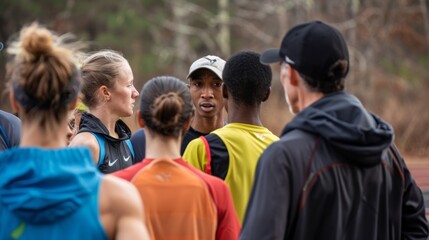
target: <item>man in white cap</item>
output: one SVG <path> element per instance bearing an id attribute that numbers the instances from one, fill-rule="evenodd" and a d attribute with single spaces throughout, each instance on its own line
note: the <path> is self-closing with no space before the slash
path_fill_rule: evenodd
<path id="1" fill-rule="evenodd" d="M 181 150 L 181 154 L 183 154 L 189 142 L 196 138 L 203 136 L 223 126 L 224 125 L 223 110 L 224 105 L 222 93 L 222 86 L 223 82 L 222 78 L 222 74 L 225 63 L 225 60 L 217 56 L 207 55 L 193 62 L 189 70 L 187 78 L 189 82 L 189 88 L 192 96 L 195 112 L 190 128 L 185 135 L 182 141 Z M 131 141 L 134 149 L 136 162 L 141 161 L 145 156 L 145 138 L 143 128 L 132 134 Z"/>
<path id="2" fill-rule="evenodd" d="M 224 125 L 223 110 L 224 105 L 222 93 L 222 74 L 225 63 L 224 60 L 216 56 L 209 55 L 196 60 L 191 66 L 187 78 L 189 81 L 189 87 L 192 97 L 195 110 L 195 114 L 189 130 L 184 137 L 181 148 L 181 153 L 183 154 L 189 142 L 196 138 L 203 136 L 223 126 Z"/>

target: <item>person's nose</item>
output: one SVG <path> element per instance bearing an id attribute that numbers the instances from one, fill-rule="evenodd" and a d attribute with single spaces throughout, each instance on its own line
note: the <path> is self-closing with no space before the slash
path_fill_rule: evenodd
<path id="1" fill-rule="evenodd" d="M 139 93 L 133 85 L 132 98 L 134 99 L 138 97 L 139 95 Z"/>
<path id="2" fill-rule="evenodd" d="M 214 98 L 213 91 L 209 86 L 207 86 L 202 89 L 201 97 L 205 99 L 212 99 Z"/>

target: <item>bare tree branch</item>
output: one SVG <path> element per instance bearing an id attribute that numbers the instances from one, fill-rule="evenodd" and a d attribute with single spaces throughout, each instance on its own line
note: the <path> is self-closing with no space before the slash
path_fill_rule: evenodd
<path id="1" fill-rule="evenodd" d="M 215 39 L 207 33 L 206 29 L 201 29 L 197 28 L 187 25 L 182 25 L 181 28 L 182 33 L 189 35 L 194 35 L 200 37 L 210 50 L 216 49 L 216 42 L 212 39 Z M 177 24 L 177 23 L 170 21 L 165 21 L 163 25 L 166 28 L 172 31 L 178 31 Z"/>
<path id="2" fill-rule="evenodd" d="M 424 0 L 420 0 L 421 11 L 422 11 L 424 22 L 425 29 L 426 35 L 427 46 L 428 56 L 429 58 L 429 20 L 428 16 L 427 9 L 426 1 Z"/>
<path id="3" fill-rule="evenodd" d="M 239 26 L 247 31 L 260 40 L 265 44 L 271 44 L 273 40 L 273 37 L 269 34 L 266 33 L 259 28 L 257 27 L 253 24 L 243 19 L 237 18 L 232 18 L 231 20 L 231 24 L 234 24 Z"/>

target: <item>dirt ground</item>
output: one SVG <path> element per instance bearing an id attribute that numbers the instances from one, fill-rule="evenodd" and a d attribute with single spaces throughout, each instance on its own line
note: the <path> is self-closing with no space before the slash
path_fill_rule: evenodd
<path id="1" fill-rule="evenodd" d="M 404 160 L 408 163 L 421 164 L 428 164 L 429 166 L 429 155 L 428 157 L 416 156 L 409 155 L 405 155 L 403 156 Z"/>
<path id="2" fill-rule="evenodd" d="M 419 187 L 423 190 L 429 190 L 429 159 L 427 158 L 421 158 L 406 156 L 404 158 L 406 162 L 407 166 L 416 182 Z"/>

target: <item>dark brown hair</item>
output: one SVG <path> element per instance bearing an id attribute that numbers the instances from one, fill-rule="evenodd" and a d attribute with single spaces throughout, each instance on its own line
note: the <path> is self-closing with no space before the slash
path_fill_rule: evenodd
<path id="1" fill-rule="evenodd" d="M 155 132 L 164 136 L 171 136 L 178 137 L 182 129 L 184 124 L 193 114 L 193 106 L 190 91 L 184 82 L 174 77 L 166 76 L 160 76 L 149 80 L 143 87 L 141 93 L 140 109 L 142 117 L 145 122 L 146 127 L 151 131 Z"/>
<path id="2" fill-rule="evenodd" d="M 308 89 L 321 92 L 325 94 L 331 93 L 344 90 L 345 86 L 345 78 L 347 75 L 349 67 L 349 64 L 347 60 L 339 60 L 330 67 L 328 72 L 324 78 L 316 79 L 310 78 L 310 77 L 300 73 L 299 74 L 304 81 Z"/>

